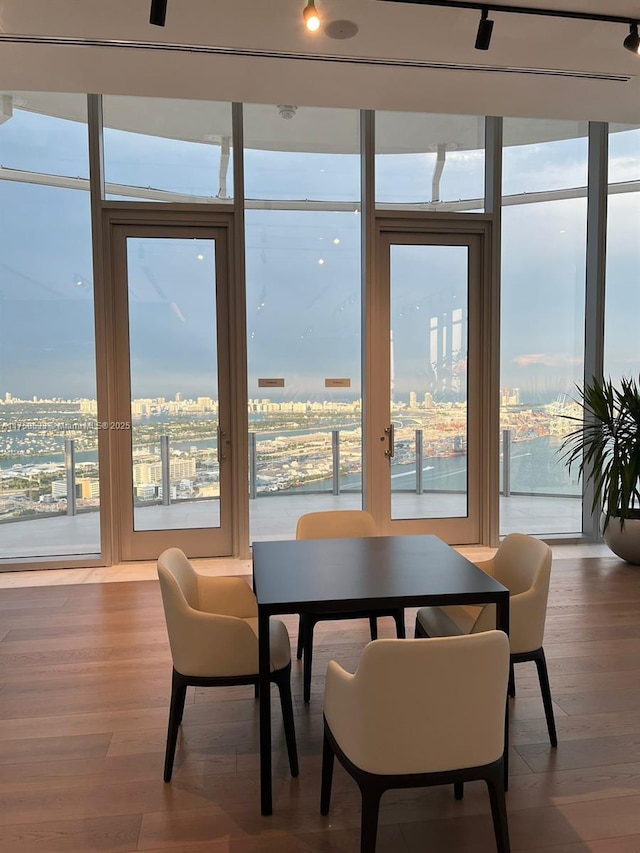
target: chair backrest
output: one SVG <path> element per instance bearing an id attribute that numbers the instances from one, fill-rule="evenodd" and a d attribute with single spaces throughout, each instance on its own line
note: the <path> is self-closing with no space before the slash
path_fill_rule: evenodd
<path id="1" fill-rule="evenodd" d="M 527 591 L 541 582 L 546 569 L 550 567 L 551 561 L 551 548 L 545 543 L 529 535 L 520 533 L 512 533 L 505 537 L 493 558 L 493 575 L 495 579 L 509 588 L 511 595 L 515 595 Z"/>
<path id="2" fill-rule="evenodd" d="M 513 533 L 504 538 L 491 562 L 490 570 L 495 579 L 509 589 L 511 601 L 510 624 L 511 653 L 527 653 L 542 647 L 548 599 L 552 558 L 551 548 L 545 543 L 527 534 Z M 473 628 L 474 632 L 487 630 L 496 626 L 492 608 L 485 608 Z"/>
<path id="3" fill-rule="evenodd" d="M 252 674 L 257 673 L 257 636 L 246 620 L 256 617 L 257 609 L 252 591 L 241 577 L 204 577 L 196 572 L 186 556 L 179 548 L 169 548 L 160 555 L 157 565 L 166 623 L 174 668 L 183 675 L 210 677 Z"/>
<path id="4" fill-rule="evenodd" d="M 192 608 L 199 610 L 199 599 L 198 576 L 184 552 L 177 548 L 171 548 L 162 552 L 158 560 L 157 567 L 164 603 L 166 590 L 171 599 L 183 597 L 187 604 Z"/>
<path id="5" fill-rule="evenodd" d="M 360 510 L 341 510 L 337 511 L 326 511 L 309 513 L 302 516 L 298 519 L 296 531 L 296 539 L 315 539 L 352 538 L 376 536 L 377 532 L 375 521 L 370 513 Z"/>
<path id="6" fill-rule="evenodd" d="M 325 693 L 325 717 L 340 746 L 357 766 L 371 773 L 390 774 L 424 773 L 478 766 L 493 762 L 503 755 L 506 696 L 509 665 L 509 644 L 505 633 L 495 631 L 442 638 L 410 640 L 377 640 L 365 646 L 356 674 L 351 676 L 333 661 L 328 666 Z"/>

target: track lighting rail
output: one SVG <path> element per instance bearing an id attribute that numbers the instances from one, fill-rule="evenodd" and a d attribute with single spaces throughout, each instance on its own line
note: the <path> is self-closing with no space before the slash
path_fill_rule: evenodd
<path id="1" fill-rule="evenodd" d="M 498 5 L 480 2 L 466 2 L 466 0 L 380 0 L 380 2 L 390 2 L 407 3 L 419 5 L 444 7 L 454 9 L 468 9 L 481 12 L 485 11 L 497 13 L 506 13 L 583 20 L 610 23 L 618 23 L 627 25 L 640 24 L 640 18 L 631 16 L 621 16 L 544 8 L 527 7 L 515 5 Z"/>

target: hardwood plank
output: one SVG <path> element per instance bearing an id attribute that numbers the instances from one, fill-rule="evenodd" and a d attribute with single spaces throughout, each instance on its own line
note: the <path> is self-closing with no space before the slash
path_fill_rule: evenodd
<path id="1" fill-rule="evenodd" d="M 105 756 L 111 740 L 111 734 L 91 734 L 80 736 L 75 734 L 69 737 L 53 737 L 25 740 L 14 740 L 4 743 L 0 752 L 0 764 L 14 764 L 38 762 L 45 762 L 63 754 L 68 760 L 83 759 Z"/>
<path id="2" fill-rule="evenodd" d="M 125 815 L 106 818 L 83 819 L 72 821 L 45 821 L 34 824 L 17 824 L 0 827 L 0 853 L 34 853 L 38 851 L 45 853 L 86 853 L 91 850 L 100 853 L 125 853 L 136 850 L 141 820 L 140 815 Z"/>
<path id="3" fill-rule="evenodd" d="M 547 772 L 551 770 L 559 770 L 624 764 L 640 761 L 640 732 L 630 736 L 570 740 L 562 744 L 562 749 L 548 750 L 546 743 L 517 746 L 517 751 L 526 763 L 536 772 Z"/>

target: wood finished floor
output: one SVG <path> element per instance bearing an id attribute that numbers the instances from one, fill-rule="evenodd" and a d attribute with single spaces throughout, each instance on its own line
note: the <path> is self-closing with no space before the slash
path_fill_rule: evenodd
<path id="1" fill-rule="evenodd" d="M 301 772 L 297 781 L 288 776 L 280 717 L 274 700 L 274 816 L 259 816 L 257 706 L 250 688 L 189 690 L 172 784 L 161 781 L 171 666 L 159 592 L 155 581 L 0 589 L 0 853 L 123 853 L 127 851 L 273 853 L 336 851 L 358 853 L 360 796 L 352 780 L 337 765 L 331 814 L 324 818 L 318 814 L 323 673 L 330 657 L 354 670 L 368 633 L 365 622 L 323 623 L 316 628 L 313 694 L 309 707 L 302 702 L 301 665 L 294 663 L 293 685 Z M 600 557 L 559 560 L 555 562 L 545 642 L 559 737 L 558 750 L 549 748 L 534 664 L 517 667 L 517 698 L 512 703 L 511 784 L 507 802 L 513 851 L 631 853 L 640 851 L 640 569 Z M 449 787 L 388 793 L 382 801 L 378 853 L 458 853 L 495 851 L 487 794 L 482 784 L 468 785 L 463 802 L 456 802 Z M 381 636 L 393 636 L 391 619 L 381 621 Z M 287 619 L 294 646 L 297 620 Z"/>

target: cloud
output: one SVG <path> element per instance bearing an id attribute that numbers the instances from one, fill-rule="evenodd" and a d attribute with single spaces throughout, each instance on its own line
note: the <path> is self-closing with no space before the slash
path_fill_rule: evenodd
<path id="1" fill-rule="evenodd" d="M 517 355 L 513 360 L 519 367 L 526 367 L 534 365 L 541 365 L 547 367 L 558 367 L 578 364 L 582 364 L 582 357 L 577 356 L 564 353 L 555 353 L 551 354 L 539 353 Z"/>

